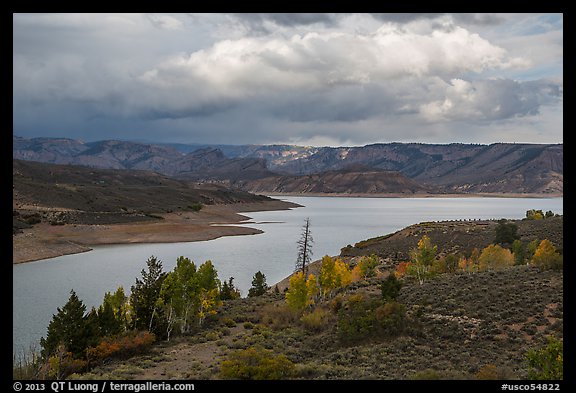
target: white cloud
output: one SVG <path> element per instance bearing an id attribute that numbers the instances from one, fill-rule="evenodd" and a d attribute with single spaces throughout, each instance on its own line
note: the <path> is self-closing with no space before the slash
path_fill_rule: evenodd
<path id="1" fill-rule="evenodd" d="M 288 140 L 319 143 L 368 143 L 381 140 L 454 138 L 454 128 L 477 133 L 482 128 L 507 122 L 507 130 L 529 118 L 534 122 L 562 104 L 562 30 L 553 22 L 528 35 L 515 36 L 515 26 L 525 34 L 529 26 L 519 15 L 366 15 L 273 15 L 93 14 L 14 14 L 13 89 L 15 129 L 35 127 L 29 119 L 37 119 L 37 130 L 48 126 L 42 116 L 57 130 L 60 113 L 69 111 L 68 119 L 78 119 L 76 126 L 68 121 L 70 131 L 119 133 L 123 127 L 162 133 L 159 139 L 172 135 L 183 141 L 188 133 L 193 140 L 239 142 Z"/>
<path id="2" fill-rule="evenodd" d="M 482 80 L 471 82 L 453 78 L 445 87 L 443 99 L 433 101 L 422 105 L 420 111 L 424 118 L 430 121 L 462 120 L 475 121 L 490 121 L 538 114 L 541 107 L 547 105 L 561 103 L 562 97 L 561 87 L 557 82 L 542 80 L 527 82 L 519 82 L 507 79 L 498 79 Z"/>
<path id="3" fill-rule="evenodd" d="M 424 34 L 392 24 L 385 24 L 375 32 L 368 34 L 356 34 L 337 32 L 320 32 L 301 35 L 295 34 L 288 38 L 276 37 L 245 37 L 240 39 L 220 41 L 208 48 L 186 55 L 182 54 L 169 58 L 141 75 L 137 80 L 147 92 L 144 97 L 155 96 L 153 100 L 146 98 L 141 104 L 163 108 L 160 112 L 168 114 L 172 108 L 180 114 L 188 112 L 195 114 L 203 108 L 227 108 L 231 105 L 241 105 L 244 101 L 256 99 L 276 101 L 286 104 L 291 99 L 302 101 L 297 95 L 331 94 L 339 98 L 339 92 L 349 86 L 372 89 L 374 85 L 379 91 L 377 96 L 390 104 L 392 95 L 398 97 L 394 107 L 414 108 L 421 104 L 408 101 L 413 97 L 411 89 L 422 90 L 415 86 L 434 82 L 434 78 L 448 79 L 468 73 L 480 73 L 484 70 L 527 65 L 521 59 L 508 57 L 505 50 L 460 27 L 450 26 Z M 429 109 L 430 113 L 436 110 L 433 102 Z M 428 99 L 436 98 L 433 91 Z M 418 100 L 428 98 L 420 96 Z"/>
<path id="4" fill-rule="evenodd" d="M 508 57 L 505 50 L 493 45 L 479 36 L 459 27 L 454 27 L 446 31 L 434 31 L 429 34 L 421 34 L 400 28 L 392 24 L 386 24 L 372 34 L 326 33 L 308 33 L 302 36 L 294 35 L 288 39 L 263 37 L 250 37 L 219 42 L 207 49 L 195 52 L 188 56 L 170 58 L 143 76 L 147 82 L 172 85 L 202 80 L 218 89 L 233 91 L 237 89 L 299 89 L 310 86 L 323 87 L 336 84 L 382 82 L 389 78 L 418 77 L 433 75 L 454 76 L 469 72 L 479 73 L 486 69 L 526 66 L 522 59 Z M 182 80 L 172 79 L 178 74 Z"/>

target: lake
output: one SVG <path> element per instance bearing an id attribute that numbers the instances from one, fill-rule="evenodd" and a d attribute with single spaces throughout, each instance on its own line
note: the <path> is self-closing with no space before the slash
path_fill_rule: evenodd
<path id="1" fill-rule="evenodd" d="M 88 308 L 101 304 L 105 292 L 114 291 L 122 285 L 127 294 L 142 270 L 146 268 L 146 261 L 152 254 L 161 260 L 165 271 L 173 270 L 178 256 L 188 257 L 198 265 L 209 259 L 213 262 L 222 281 L 234 276 L 234 283 L 241 291 L 242 296 L 246 296 L 254 274 L 261 270 L 270 286 L 293 273 L 297 254 L 297 245 L 305 219 L 309 216 L 313 240 L 313 261 L 325 255 L 338 255 L 341 248 L 365 239 L 394 232 L 409 225 L 425 221 L 472 219 L 524 218 L 527 210 L 538 209 L 563 215 L 563 198 L 356 198 L 334 197 L 275 197 L 305 206 L 287 211 L 250 212 L 243 214 L 251 218 L 245 225 L 263 230 L 264 234 L 228 237 L 200 242 L 97 246 L 90 252 L 47 259 L 13 266 L 13 352 L 18 354 L 34 345 L 39 350 L 39 338 L 46 335 L 47 326 L 57 308 L 64 306 L 73 288 Z"/>

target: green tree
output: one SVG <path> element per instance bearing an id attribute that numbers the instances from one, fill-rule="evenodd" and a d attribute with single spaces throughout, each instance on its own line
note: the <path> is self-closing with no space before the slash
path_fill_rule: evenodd
<path id="1" fill-rule="evenodd" d="M 142 279 L 136 279 L 136 283 L 131 288 L 130 302 L 132 310 L 132 327 L 137 330 L 146 330 L 153 333 L 159 337 L 163 337 L 166 329 L 163 313 L 157 308 L 157 302 L 163 282 L 167 275 L 163 271 L 162 262 L 152 255 L 146 262 L 149 271 L 141 270 Z"/>
<path id="2" fill-rule="evenodd" d="M 120 320 L 116 316 L 114 312 L 113 308 L 110 302 L 104 301 L 102 305 L 98 309 L 96 313 L 100 336 L 113 336 L 118 334 L 122 332 L 123 328 Z"/>
<path id="3" fill-rule="evenodd" d="M 176 265 L 173 270 L 171 279 L 165 289 L 165 303 L 170 302 L 168 309 L 173 308 L 172 313 L 172 317 L 180 326 L 180 332 L 183 334 L 188 332 L 196 319 L 198 299 L 200 287 L 200 279 L 198 275 L 199 268 L 197 269 L 195 263 L 188 258 L 181 256 L 177 258 Z M 211 281 L 212 272 L 205 272 L 207 282 L 212 285 Z"/>
<path id="4" fill-rule="evenodd" d="M 395 274 L 390 273 L 387 278 L 383 280 L 380 286 L 382 298 L 385 300 L 395 300 L 399 294 L 402 284 L 397 278 Z"/>
<path id="5" fill-rule="evenodd" d="M 195 282 L 198 287 L 203 289 L 208 290 L 218 289 L 220 286 L 220 282 L 218 278 L 218 274 L 213 264 L 209 259 L 199 266 L 196 276 Z"/>
<path id="6" fill-rule="evenodd" d="M 550 336 L 546 347 L 539 349 L 530 349 L 526 354 L 526 359 L 529 369 L 528 374 L 528 378 L 534 380 L 563 380 L 563 342 L 552 336 Z"/>
<path id="7" fill-rule="evenodd" d="M 221 304 L 221 287 L 216 270 L 212 262 L 208 260 L 198 267 L 188 258 L 180 256 L 172 272 L 167 273 L 162 283 L 155 305 L 155 311 L 164 315 L 164 336 L 169 340 L 173 330 L 178 327 L 181 334 L 188 333 L 193 326 L 202 324 L 206 317 L 215 313 L 215 309 Z M 236 291 L 233 285 L 233 277 L 225 286 L 229 296 Z"/>
<path id="8" fill-rule="evenodd" d="M 518 239 L 514 240 L 514 241 L 511 246 L 511 250 L 513 254 L 515 263 L 515 265 L 522 265 L 525 263 L 527 251 L 526 250 L 526 246 Z"/>
<path id="9" fill-rule="evenodd" d="M 104 296 L 103 303 L 100 307 L 104 307 L 107 303 L 111 307 L 113 312 L 116 319 L 120 325 L 122 333 L 128 329 L 129 321 L 129 307 L 128 298 L 125 294 L 124 290 L 121 285 L 113 294 L 108 292 L 106 292 Z"/>
<path id="10" fill-rule="evenodd" d="M 88 344 L 85 314 L 86 310 L 85 304 L 79 299 L 74 290 L 71 290 L 69 299 L 65 305 L 61 308 L 57 308 L 57 313 L 53 316 L 51 321 L 48 326 L 46 338 L 42 337 L 40 341 L 42 358 L 46 359 L 56 353 L 60 345 L 63 345 L 65 352 L 70 352 L 76 357 L 82 356 Z"/>
<path id="11" fill-rule="evenodd" d="M 235 287 L 233 283 L 234 278 L 230 277 L 227 283 L 225 280 L 220 290 L 220 295 L 219 293 L 220 300 L 230 300 L 237 299 L 241 297 L 240 291 L 236 288 Z"/>
<path id="12" fill-rule="evenodd" d="M 432 245 L 430 238 L 425 234 L 418 243 L 418 247 L 410 251 L 411 260 L 412 262 L 408 269 L 408 274 L 416 276 L 421 286 L 425 279 L 431 275 L 431 267 L 435 259 L 437 250 L 437 245 Z"/>
<path id="13" fill-rule="evenodd" d="M 207 260 L 203 264 L 199 266 L 196 276 L 195 283 L 198 289 L 198 293 L 195 310 L 198 323 L 198 327 L 202 325 L 207 317 L 216 313 L 216 309 L 222 304 L 219 298 L 219 294 L 220 280 L 219 282 L 217 271 L 211 261 Z"/>
<path id="14" fill-rule="evenodd" d="M 495 238 L 494 243 L 499 244 L 513 244 L 514 240 L 519 239 L 517 232 L 518 228 L 516 224 L 512 222 L 509 222 L 505 219 L 499 220 L 495 230 L 496 234 Z"/>
<path id="15" fill-rule="evenodd" d="M 157 299 L 155 305 L 155 310 L 162 310 L 162 313 L 165 317 L 166 323 L 164 324 L 165 330 L 165 336 L 168 342 L 170 340 L 171 334 L 177 324 L 181 323 L 181 329 L 185 330 L 185 312 L 183 311 L 186 307 L 185 298 L 183 287 L 179 281 L 179 278 L 175 272 L 169 272 L 164 279 Z"/>
<path id="16" fill-rule="evenodd" d="M 266 277 L 260 270 L 254 274 L 252 282 L 252 286 L 248 292 L 248 297 L 252 297 L 259 296 L 263 295 L 269 288 L 266 282 Z"/>

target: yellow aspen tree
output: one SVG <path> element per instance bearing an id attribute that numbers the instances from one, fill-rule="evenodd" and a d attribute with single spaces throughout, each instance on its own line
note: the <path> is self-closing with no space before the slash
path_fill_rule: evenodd
<path id="1" fill-rule="evenodd" d="M 327 255 L 322 258 L 319 276 L 320 295 L 322 299 L 326 299 L 336 286 L 336 276 L 335 263 L 334 259 Z"/>
<path id="2" fill-rule="evenodd" d="M 201 326 L 208 315 L 213 315 L 217 313 L 216 309 L 223 304 L 219 299 L 219 292 L 217 288 L 212 289 L 208 290 L 201 288 L 199 295 L 199 303 L 198 316 L 199 326 Z"/>
<path id="3" fill-rule="evenodd" d="M 312 274 L 310 274 L 307 279 L 306 282 L 306 307 L 314 305 L 317 297 L 319 293 L 319 287 L 317 278 Z"/>
<path id="4" fill-rule="evenodd" d="M 412 262 L 408 270 L 409 274 L 416 276 L 421 286 L 425 279 L 431 274 L 430 270 L 436 256 L 437 246 L 431 244 L 430 238 L 425 234 L 418 243 L 418 247 L 411 250 L 410 254 Z"/>
<path id="5" fill-rule="evenodd" d="M 289 288 L 285 295 L 285 299 L 288 306 L 291 310 L 300 312 L 306 307 L 307 297 L 307 293 L 306 282 L 304 278 L 304 274 L 302 271 L 298 271 L 291 276 L 289 282 Z"/>
<path id="6" fill-rule="evenodd" d="M 334 267 L 336 275 L 336 288 L 343 287 L 349 285 L 352 281 L 352 276 L 351 271 L 349 267 L 345 262 L 338 258 L 335 262 Z"/>
<path id="7" fill-rule="evenodd" d="M 552 243 L 547 239 L 543 239 L 540 243 L 533 256 L 531 262 L 531 264 L 537 267 L 541 270 L 556 269 L 558 270 L 562 268 L 563 262 L 563 258 L 556 250 Z"/>
<path id="8" fill-rule="evenodd" d="M 503 248 L 498 245 L 492 244 L 484 248 L 481 253 L 479 259 L 479 271 L 494 270 L 502 270 L 510 266 L 514 265 L 514 258 L 510 250 Z"/>
<path id="9" fill-rule="evenodd" d="M 285 296 L 285 300 L 287 303 L 289 308 L 294 311 L 301 312 L 306 308 L 315 304 L 315 300 L 319 292 L 319 287 L 317 278 L 311 273 L 306 280 L 302 271 L 298 271 L 291 276 L 289 283 L 289 288 Z"/>

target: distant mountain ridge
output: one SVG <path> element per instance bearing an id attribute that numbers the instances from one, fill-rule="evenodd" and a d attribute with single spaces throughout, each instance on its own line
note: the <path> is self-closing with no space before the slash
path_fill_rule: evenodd
<path id="1" fill-rule="evenodd" d="M 522 193 L 561 194 L 563 190 L 563 144 L 527 144 L 497 143 L 488 145 L 455 143 L 451 144 L 397 143 L 375 144 L 358 147 L 310 147 L 286 145 L 209 145 L 151 144 L 110 140 L 85 143 L 77 140 L 61 138 L 37 138 L 29 139 L 13 136 L 13 158 L 18 159 L 61 164 L 81 165 L 99 168 L 134 169 L 154 171 L 165 175 L 207 181 L 222 182 L 253 192 L 303 192 L 386 193 L 444 192 L 483 193 Z M 352 166 L 356 166 L 356 176 L 349 175 Z M 348 174 L 334 173 L 345 169 Z"/>

